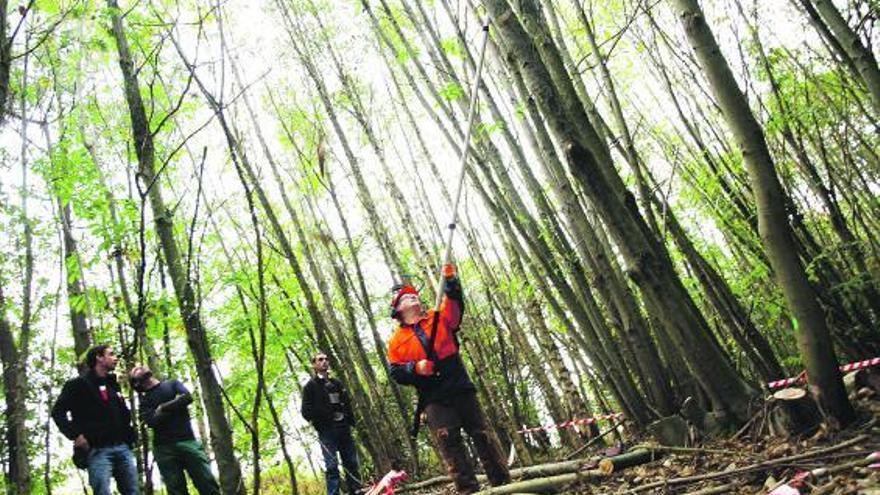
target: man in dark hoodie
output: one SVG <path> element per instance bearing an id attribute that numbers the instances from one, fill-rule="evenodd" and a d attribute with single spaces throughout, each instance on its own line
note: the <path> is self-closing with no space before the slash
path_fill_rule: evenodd
<path id="1" fill-rule="evenodd" d="M 188 407 L 193 401 L 193 397 L 185 386 L 178 380 L 158 380 L 147 366 L 139 365 L 131 370 L 129 376 L 133 388 L 140 393 L 139 415 L 142 421 L 153 430 L 154 456 L 168 495 L 188 495 L 187 482 L 184 472 L 188 474 L 199 495 L 220 495 L 220 487 L 210 468 L 210 462 L 201 443 L 195 437 L 192 427 Z"/>
<path id="2" fill-rule="evenodd" d="M 66 382 L 52 409 L 51 415 L 62 434 L 74 442 L 75 458 L 83 459 L 88 470 L 89 483 L 95 495 L 111 495 L 110 481 L 111 476 L 115 478 L 118 491 L 123 495 L 136 495 L 138 491 L 138 477 L 135 458 L 131 448 L 135 440 L 135 433 L 131 423 L 131 414 L 126 404 L 116 377 L 112 372 L 116 367 L 118 359 L 109 345 L 101 344 L 88 350 L 85 358 L 88 369 L 84 374 Z"/>
<path id="3" fill-rule="evenodd" d="M 314 376 L 304 385 L 302 397 L 302 416 L 314 426 L 317 431 L 324 459 L 327 490 L 328 495 L 338 495 L 340 488 L 340 478 L 337 454 L 341 455 L 346 477 L 346 483 L 349 493 L 354 494 L 360 490 L 358 455 L 351 432 L 354 421 L 349 397 L 339 380 L 329 377 L 329 357 L 323 353 L 318 353 L 311 360 Z"/>

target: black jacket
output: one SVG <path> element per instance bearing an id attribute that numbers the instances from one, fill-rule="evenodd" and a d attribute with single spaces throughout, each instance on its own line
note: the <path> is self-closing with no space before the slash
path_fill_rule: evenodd
<path id="1" fill-rule="evenodd" d="M 84 435 L 91 448 L 104 447 L 124 443 L 132 446 L 136 437 L 131 422 L 131 414 L 120 391 L 120 385 L 112 373 L 102 380 L 92 369 L 84 375 L 67 381 L 64 386 L 51 411 L 52 418 L 60 430 L 68 439 L 73 440 L 80 434 Z M 107 387 L 108 399 L 106 403 L 102 400 L 99 390 L 101 383 Z"/>
<path id="2" fill-rule="evenodd" d="M 334 378 L 323 379 L 314 375 L 305 385 L 302 392 L 302 405 L 301 410 L 303 417 L 311 423 L 319 432 L 338 425 L 354 426 L 354 418 L 349 397 L 341 382 Z M 338 390 L 340 395 L 340 404 L 335 407 L 331 403 L 329 390 Z M 342 421 L 333 421 L 334 412 L 340 412 L 344 415 Z"/>

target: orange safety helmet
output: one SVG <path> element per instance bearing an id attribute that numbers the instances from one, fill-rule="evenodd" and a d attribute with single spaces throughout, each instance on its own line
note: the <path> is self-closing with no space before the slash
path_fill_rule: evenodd
<path id="1" fill-rule="evenodd" d="M 407 294 L 412 294 L 419 295 L 419 291 L 414 286 L 407 284 L 397 285 L 391 290 L 395 291 L 391 303 L 391 318 L 398 319 L 400 315 L 399 311 L 397 309 L 397 305 L 402 297 Z"/>

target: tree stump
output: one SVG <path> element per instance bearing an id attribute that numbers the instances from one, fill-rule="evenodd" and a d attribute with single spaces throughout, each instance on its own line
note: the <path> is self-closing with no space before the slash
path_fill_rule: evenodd
<path id="1" fill-rule="evenodd" d="M 771 403 L 770 416 L 770 429 L 772 435 L 789 437 L 811 434 L 820 424 L 822 417 L 817 405 L 804 389 L 798 388 L 787 388 L 776 391 L 769 399 Z"/>
<path id="2" fill-rule="evenodd" d="M 676 415 L 672 415 L 660 419 L 647 426 L 647 430 L 661 445 L 668 446 L 687 446 L 690 434 L 687 422 L 680 416 Z"/>

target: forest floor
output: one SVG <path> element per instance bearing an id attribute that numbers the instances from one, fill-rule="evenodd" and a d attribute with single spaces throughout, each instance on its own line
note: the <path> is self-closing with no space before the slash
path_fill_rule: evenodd
<path id="1" fill-rule="evenodd" d="M 851 465 L 880 449 L 880 401 L 872 400 L 859 402 L 860 423 L 846 430 L 832 435 L 823 429 L 811 437 L 802 440 L 765 437 L 754 441 L 750 439 L 734 440 L 726 439 L 707 443 L 689 452 L 671 452 L 652 462 L 622 470 L 600 481 L 571 485 L 558 493 L 613 494 L 625 494 L 629 493 L 706 495 L 713 494 L 767 494 L 776 489 L 779 495 L 814 494 L 851 494 L 880 495 L 880 470 Z M 820 468 L 840 471 L 823 474 L 806 476 L 801 483 L 791 483 L 800 473 L 807 473 Z M 799 459 L 790 459 L 811 452 L 817 455 Z M 779 487 L 786 484 L 792 486 L 791 490 Z"/>
<path id="2" fill-rule="evenodd" d="M 867 455 L 880 450 L 880 394 L 855 401 L 860 420 L 845 430 L 832 433 L 823 427 L 808 438 L 783 438 L 767 435 L 762 427 L 745 428 L 735 439 L 719 439 L 688 448 L 659 447 L 648 442 L 630 442 L 624 453 L 647 448 L 654 460 L 607 474 L 599 470 L 601 459 L 621 451 L 619 447 L 599 448 L 590 454 L 581 454 L 583 463 L 573 471 L 561 476 L 557 473 L 545 478 L 533 479 L 513 490 L 486 488 L 485 494 L 511 493 L 650 494 L 686 494 L 691 495 L 730 494 L 817 495 L 857 494 L 862 495 L 880 495 L 880 460 L 866 460 Z M 451 483 L 409 492 L 405 483 L 400 490 L 413 494 L 447 495 L 456 493 Z M 566 483 L 564 476 L 577 479 Z M 763 422 L 762 418 L 756 417 L 754 423 Z M 547 480 L 547 485 L 542 487 L 541 480 Z M 815 471 L 824 468 L 827 472 Z"/>

